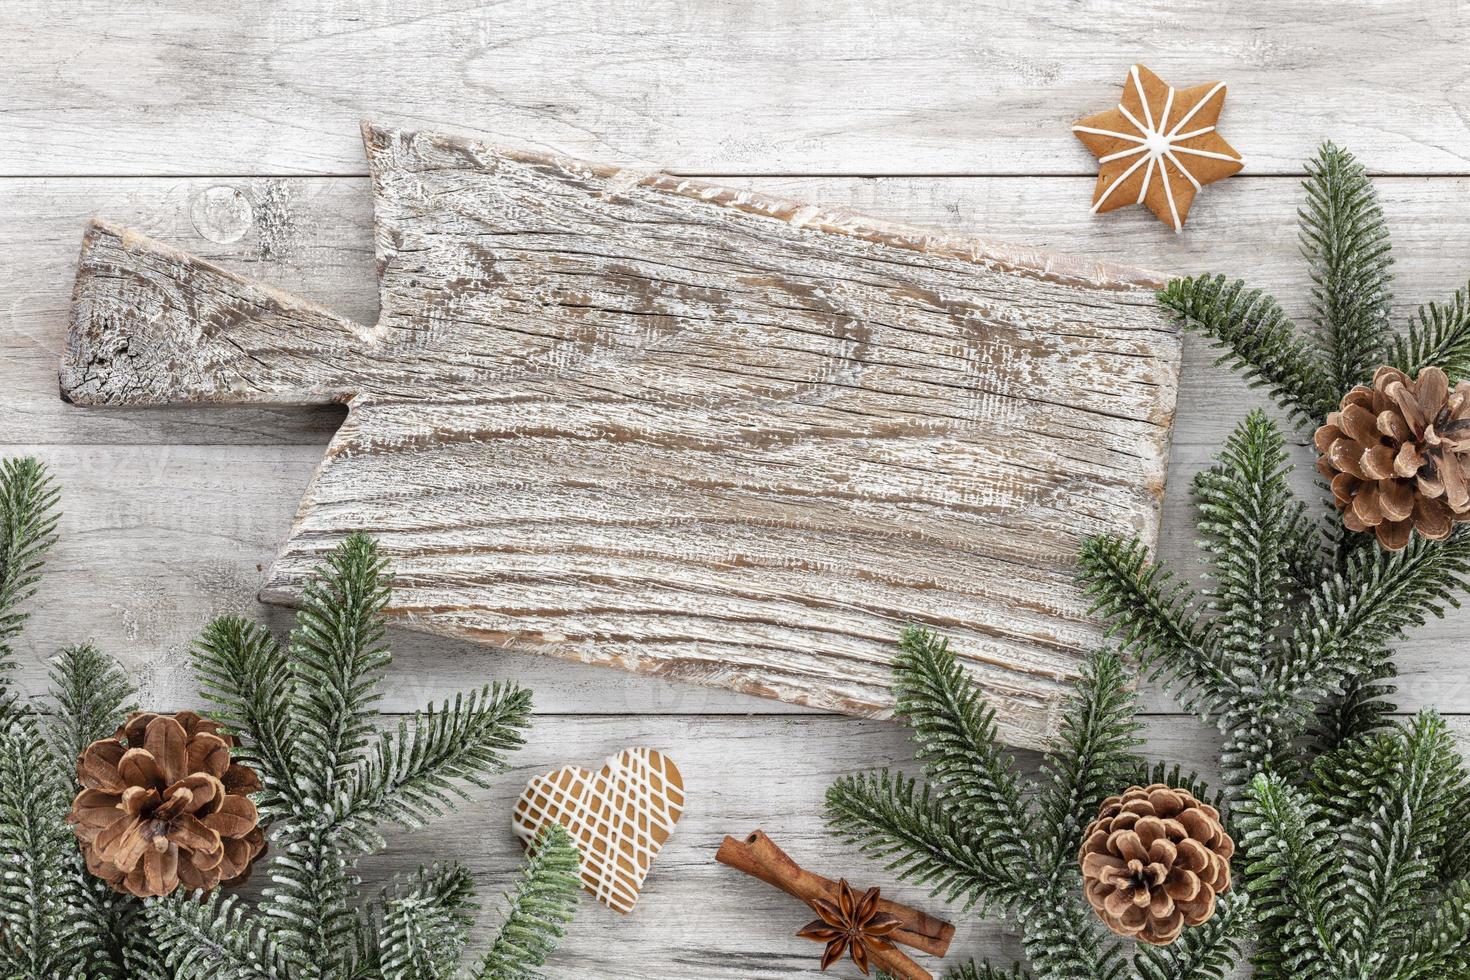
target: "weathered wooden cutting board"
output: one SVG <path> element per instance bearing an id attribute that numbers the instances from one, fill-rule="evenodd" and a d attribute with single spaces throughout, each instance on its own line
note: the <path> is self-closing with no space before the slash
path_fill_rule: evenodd
<path id="1" fill-rule="evenodd" d="M 665 175 L 635 174 L 436 135 L 365 128 L 374 181 L 381 318 L 370 328 L 121 229 L 94 222 L 83 243 L 61 394 L 84 405 L 347 402 L 350 410 L 307 494 L 262 597 L 289 603 L 311 566 L 346 532 L 365 529 L 381 538 L 398 574 L 392 609 L 409 627 L 860 714 L 883 714 L 891 705 L 888 663 L 902 622 L 928 623 L 948 634 L 995 704 L 1005 737 L 1020 745 L 1040 744 L 1084 650 L 1100 641 L 1071 575 L 1080 539 L 1105 529 L 1155 536 L 1176 390 L 1179 338 L 1151 299 L 1156 282 L 1140 273 L 891 224 Z"/>

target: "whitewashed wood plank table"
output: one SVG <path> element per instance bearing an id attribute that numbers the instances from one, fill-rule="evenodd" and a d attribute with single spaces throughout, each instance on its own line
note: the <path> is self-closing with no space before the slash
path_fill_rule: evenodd
<path id="1" fill-rule="evenodd" d="M 368 322 L 376 316 L 367 177 L 358 142 L 359 119 L 466 131 L 499 143 L 705 177 L 890 218 L 1171 272 L 1226 271 L 1270 288 L 1296 313 L 1306 305 L 1294 223 L 1302 161 L 1324 137 L 1346 144 L 1376 173 L 1395 237 L 1400 311 L 1448 295 L 1470 276 L 1470 75 L 1462 62 L 1470 18 L 1465 2 L 1389 1 L 1088 4 L 1050 0 L 911 3 L 897 0 L 613 0 L 583 4 L 280 0 L 272 5 L 12 0 L 0 10 L 8 51 L 0 75 L 0 454 L 38 453 L 65 485 L 64 538 L 22 655 L 19 683 L 32 692 L 44 686 L 44 659 L 60 644 L 92 638 L 128 665 L 150 706 L 181 707 L 195 701 L 183 664 L 188 643 L 209 616 L 232 610 L 285 620 L 253 598 L 340 413 L 329 409 L 79 411 L 58 400 L 55 375 L 84 220 L 99 214 Z M 814 947 L 794 939 L 789 900 L 712 863 L 720 837 L 762 826 L 804 862 L 888 886 L 882 872 L 826 838 L 820 814 L 823 790 L 837 775 L 910 757 L 899 726 L 822 714 L 701 688 L 400 633 L 388 708 L 397 712 L 491 678 L 517 679 L 536 690 L 537 719 L 530 743 L 492 793 L 419 834 L 400 834 L 364 869 L 373 882 L 437 856 L 464 860 L 490 895 L 507 883 L 518 849 L 508 827 L 509 805 L 528 774 L 568 762 L 591 763 L 630 743 L 671 751 L 688 776 L 691 809 L 658 863 L 640 908 L 626 919 L 586 901 L 553 967 L 554 977 L 816 977 Z M 1074 118 L 1109 105 L 1134 60 L 1179 85 L 1220 78 L 1231 85 L 1221 130 L 1247 156 L 1246 174 L 1205 190 L 1180 237 L 1140 210 L 1095 219 L 1087 211 L 1095 163 L 1068 132 Z M 1187 483 L 1241 414 L 1258 402 L 1193 339 L 1187 344 L 1162 542 L 1167 557 L 1192 559 Z M 1402 708 L 1438 705 L 1470 744 L 1470 679 L 1463 650 L 1470 614 L 1455 614 L 1422 630 L 1400 652 Z M 1152 752 L 1208 770 L 1215 749 L 1211 733 L 1152 690 L 1145 693 Z M 1013 931 L 959 915 L 954 955 L 1017 955 Z M 931 906 L 917 889 L 894 888 L 895 897 Z"/>

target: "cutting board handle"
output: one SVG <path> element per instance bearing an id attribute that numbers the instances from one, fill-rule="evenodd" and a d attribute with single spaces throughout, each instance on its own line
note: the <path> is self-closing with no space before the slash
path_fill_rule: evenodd
<path id="1" fill-rule="evenodd" d="M 73 296 L 71 324 L 60 373 L 61 396 L 70 402 L 89 405 L 154 405 L 208 402 L 230 403 L 323 404 L 350 400 L 373 365 L 374 331 L 260 282 L 243 277 L 130 231 L 94 219 L 86 230 Z"/>

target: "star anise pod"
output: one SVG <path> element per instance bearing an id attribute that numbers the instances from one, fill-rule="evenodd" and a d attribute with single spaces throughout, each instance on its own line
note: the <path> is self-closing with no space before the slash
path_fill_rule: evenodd
<path id="1" fill-rule="evenodd" d="M 799 937 L 827 943 L 820 965 L 823 972 L 840 958 L 849 949 L 852 959 L 864 975 L 868 974 L 871 957 L 876 951 L 894 949 L 894 944 L 885 937 L 902 925 L 898 918 L 878 911 L 879 888 L 871 888 L 858 898 L 846 880 L 839 881 L 838 903 L 834 904 L 823 899 L 814 899 L 811 904 L 820 917 L 797 932 Z"/>

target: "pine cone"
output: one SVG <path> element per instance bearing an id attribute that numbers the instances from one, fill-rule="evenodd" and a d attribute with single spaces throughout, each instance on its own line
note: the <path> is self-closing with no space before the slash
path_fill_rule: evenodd
<path id="1" fill-rule="evenodd" d="M 1383 548 L 1397 551 L 1407 545 L 1412 530 L 1433 541 L 1448 537 L 1455 523 L 1470 520 L 1470 381 L 1461 381 L 1451 392 L 1444 372 L 1434 367 L 1424 369 L 1414 381 L 1393 367 L 1383 366 L 1376 371 L 1372 387 L 1356 386 L 1316 432 L 1313 440 L 1320 453 L 1317 470 L 1331 482 L 1332 492 L 1348 529 L 1361 532 L 1372 529 Z"/>
<path id="2" fill-rule="evenodd" d="M 186 710 L 175 715 L 135 712 L 113 736 L 90 743 L 78 761 L 78 777 L 83 788 L 74 801 L 68 820 L 73 826 L 89 871 L 121 892 L 143 897 L 167 895 L 179 887 L 204 890 L 242 881 L 266 844 L 255 806 L 247 795 L 261 790 L 261 783 L 252 768 L 230 761 L 234 737 L 220 732 L 218 724 Z"/>
<path id="3" fill-rule="evenodd" d="M 1158 784 L 1129 788 L 1124 794 L 1104 800 L 1097 819 L 1088 826 L 1079 855 L 1087 901 L 1108 927 L 1116 933 L 1156 945 L 1166 945 L 1177 939 L 1185 925 L 1198 926 L 1214 914 L 1217 895 L 1227 891 L 1231 883 L 1230 859 L 1234 852 L 1234 841 L 1224 831 L 1218 810 L 1195 799 L 1188 791 Z"/>

